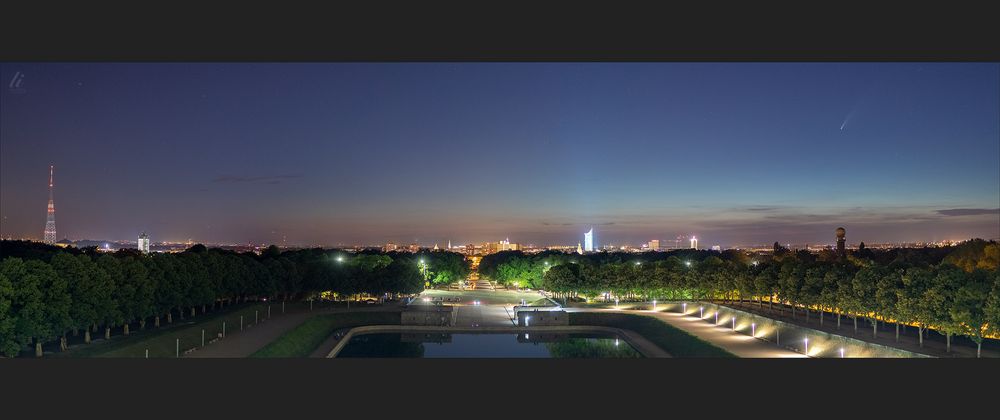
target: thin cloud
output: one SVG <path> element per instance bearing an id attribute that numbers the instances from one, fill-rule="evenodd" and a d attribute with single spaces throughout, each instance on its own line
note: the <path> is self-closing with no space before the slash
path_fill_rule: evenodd
<path id="1" fill-rule="evenodd" d="M 257 183 L 278 184 L 285 180 L 290 179 L 302 178 L 302 175 L 286 175 L 264 176 L 230 176 L 229 175 L 217 177 L 211 181 L 215 183 Z"/>
<path id="2" fill-rule="evenodd" d="M 1000 214 L 1000 207 L 995 209 L 949 209 L 937 210 L 938 214 L 946 216 L 960 216 L 983 215 L 987 215 Z"/>

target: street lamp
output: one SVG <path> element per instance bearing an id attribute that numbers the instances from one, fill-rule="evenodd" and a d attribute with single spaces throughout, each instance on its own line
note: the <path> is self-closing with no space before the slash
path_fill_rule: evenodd
<path id="1" fill-rule="evenodd" d="M 653 303 L 653 310 L 655 310 L 656 309 L 657 301 L 654 299 L 652 303 Z"/>
<path id="2" fill-rule="evenodd" d="M 615 343 L 616 348 L 618 345 L 619 347 L 619 340 L 616 336 Z"/>
<path id="3" fill-rule="evenodd" d="M 691 264 L 690 261 L 685 261 L 685 265 L 688 267 L 690 267 Z"/>
<path id="4" fill-rule="evenodd" d="M 337 256 L 336 260 L 338 261 L 336 262 L 343 262 L 344 260 L 343 256 Z"/>

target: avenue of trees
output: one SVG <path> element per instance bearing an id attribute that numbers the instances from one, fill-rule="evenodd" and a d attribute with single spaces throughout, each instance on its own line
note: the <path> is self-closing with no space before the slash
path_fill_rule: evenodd
<path id="1" fill-rule="evenodd" d="M 637 254 L 621 253 L 601 253 L 580 255 L 546 252 L 530 255 L 515 251 L 506 251 L 484 257 L 480 264 L 481 275 L 503 284 L 548 290 L 565 299 L 584 297 L 620 301 L 678 300 L 750 301 L 760 305 L 785 304 L 809 317 L 811 311 L 834 313 L 850 317 L 856 326 L 858 317 L 870 319 L 876 335 L 878 322 L 889 320 L 917 326 L 921 343 L 926 331 L 931 328 L 946 336 L 949 344 L 952 336 L 965 335 L 981 346 L 984 337 L 1000 335 L 1000 245 L 994 241 L 973 240 L 948 248 L 898 249 L 879 251 L 862 248 L 841 259 L 832 250 L 816 254 L 805 251 L 794 252 L 778 247 L 774 254 L 749 254 L 735 249 L 721 252 L 689 250 Z"/>
<path id="2" fill-rule="evenodd" d="M 67 334 L 84 334 L 84 343 L 90 343 L 91 333 L 102 331 L 107 339 L 114 330 L 128 336 L 131 327 L 146 328 L 150 323 L 154 326 L 237 303 L 268 298 L 274 300 L 301 300 L 329 291 L 341 296 L 364 295 L 380 296 L 419 293 L 424 289 L 425 279 L 422 275 L 420 260 L 427 264 L 428 281 L 443 282 L 463 276 L 469 271 L 461 255 L 442 251 L 417 254 L 366 252 L 353 253 L 318 249 L 308 249 L 282 252 L 273 245 L 260 255 L 207 248 L 198 244 L 181 253 L 156 253 L 144 255 L 133 249 L 103 254 L 93 249 L 64 249 L 25 241 L 1 241 L 0 246 L 0 354 L 12 357 L 32 344 L 39 355 L 43 343 L 56 342 L 65 350 Z"/>

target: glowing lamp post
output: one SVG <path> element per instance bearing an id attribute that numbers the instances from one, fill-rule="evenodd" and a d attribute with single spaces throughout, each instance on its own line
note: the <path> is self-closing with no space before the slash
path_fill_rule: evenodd
<path id="1" fill-rule="evenodd" d="M 752 337 L 756 338 L 755 329 L 755 323 L 753 323 L 751 324 L 752 330 Z"/>
<path id="2" fill-rule="evenodd" d="M 657 301 L 654 299 L 652 303 L 653 303 L 653 310 L 655 310 L 656 309 Z"/>
<path id="3" fill-rule="evenodd" d="M 700 312 L 700 318 L 702 319 L 704 318 L 703 314 L 704 308 L 702 307 L 699 308 Z"/>
<path id="4" fill-rule="evenodd" d="M 717 325 L 719 324 L 718 315 L 719 315 L 718 310 L 716 310 L 715 315 L 715 324 Z"/>
<path id="5" fill-rule="evenodd" d="M 529 326 L 529 322 L 531 317 L 530 316 L 526 316 L 525 319 L 525 325 L 526 327 Z"/>
<path id="6" fill-rule="evenodd" d="M 686 314 L 686 302 L 685 302 L 683 303 L 682 304 L 682 314 Z"/>
<path id="7" fill-rule="evenodd" d="M 615 300 L 615 309 L 618 309 L 619 305 L 619 298 L 616 297 Z"/>
<path id="8" fill-rule="evenodd" d="M 732 328 L 735 333 L 736 330 L 736 320 L 735 316 L 733 316 L 732 321 Z"/>

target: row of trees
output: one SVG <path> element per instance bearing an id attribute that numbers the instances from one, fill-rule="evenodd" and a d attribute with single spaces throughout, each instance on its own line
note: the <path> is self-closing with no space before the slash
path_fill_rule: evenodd
<path id="1" fill-rule="evenodd" d="M 4 241 L 0 247 L 0 353 L 11 357 L 33 343 L 39 355 L 42 344 L 58 340 L 60 349 L 66 349 L 68 332 L 76 336 L 82 329 L 85 344 L 90 342 L 90 334 L 103 327 L 106 339 L 118 327 L 127 336 L 131 325 L 144 329 L 149 321 L 159 328 L 162 319 L 171 324 L 175 317 L 183 318 L 240 302 L 267 298 L 286 300 L 308 299 L 326 290 L 342 296 L 365 294 L 378 296 L 419 293 L 424 287 L 421 265 L 425 263 L 435 280 L 453 278 L 466 272 L 455 266 L 456 255 L 461 262 L 461 255 L 443 252 L 421 254 L 364 252 L 356 254 L 318 249 L 309 249 L 283 252 L 272 246 L 261 254 L 239 253 L 196 245 L 179 254 L 159 253 L 144 255 L 134 250 L 121 250 L 115 253 L 100 253 L 93 249 L 64 249 L 19 241 Z"/>
<path id="2" fill-rule="evenodd" d="M 975 239 L 952 248 L 900 249 L 882 251 L 864 249 L 842 258 L 831 252 L 812 253 L 804 251 L 794 252 L 780 248 L 773 254 L 753 254 L 732 250 L 722 252 L 700 251 L 649 252 L 644 254 L 602 253 L 583 255 L 544 253 L 529 255 L 514 251 L 485 256 L 480 265 L 481 274 L 502 283 L 545 289 L 566 298 L 583 296 L 635 300 L 670 299 L 753 301 L 762 306 L 779 302 L 810 315 L 810 311 L 831 312 L 852 317 L 856 328 L 858 317 L 870 319 L 876 336 L 878 323 L 889 320 L 917 326 L 921 344 L 926 330 L 931 328 L 945 335 L 949 348 L 952 335 L 966 335 L 981 346 L 984 337 L 1000 335 L 1000 244 Z"/>

